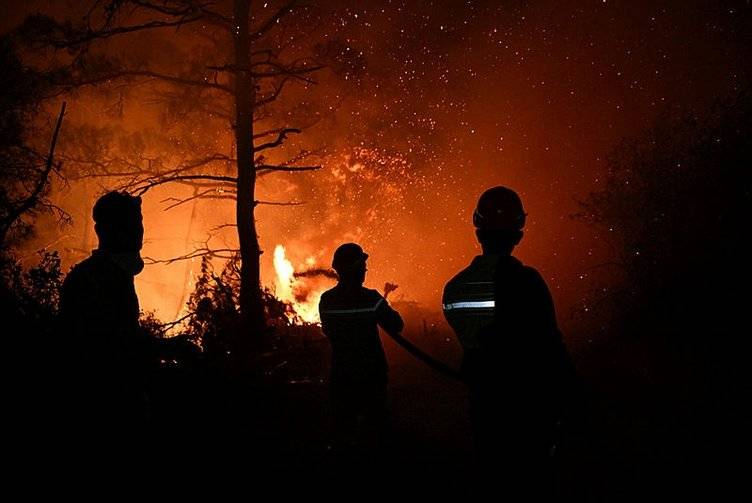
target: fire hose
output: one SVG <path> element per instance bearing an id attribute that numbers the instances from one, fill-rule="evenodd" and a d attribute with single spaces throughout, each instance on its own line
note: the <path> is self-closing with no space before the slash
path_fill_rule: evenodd
<path id="1" fill-rule="evenodd" d="M 422 350 L 398 333 L 387 333 L 391 338 L 411 355 L 420 361 L 424 363 L 429 367 L 443 375 L 452 379 L 461 380 L 459 372 L 450 366 L 434 358 Z"/>
<path id="2" fill-rule="evenodd" d="M 457 370 L 446 364 L 436 359 L 413 344 L 399 333 L 391 333 L 387 332 L 390 337 L 399 345 L 414 357 L 425 364 L 432 369 L 449 378 L 456 380 L 461 380 L 460 374 Z M 398 285 L 387 283 L 384 289 L 384 298 L 386 299 L 391 291 L 395 291 Z"/>

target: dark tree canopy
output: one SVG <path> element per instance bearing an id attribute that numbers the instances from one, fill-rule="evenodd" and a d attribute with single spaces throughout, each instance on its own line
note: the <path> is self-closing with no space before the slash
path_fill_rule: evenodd
<path id="1" fill-rule="evenodd" d="M 49 89 L 46 76 L 24 65 L 10 37 L 4 36 L 0 40 L 0 87 L 3 91 L 0 97 L 0 247 L 4 250 L 10 245 L 21 240 L 32 232 L 33 219 L 39 211 L 54 208 L 45 197 L 49 189 L 48 179 L 57 166 L 53 164 L 47 165 L 46 153 L 39 152 L 45 143 L 40 137 L 49 135 L 48 131 L 43 132 L 37 119 L 42 103 Z"/>
<path id="2" fill-rule="evenodd" d="M 747 90 L 719 104 L 706 114 L 684 112 L 663 118 L 657 125 L 635 140 L 624 143 L 611 157 L 607 182 L 603 190 L 593 194 L 583 204 L 582 218 L 600 228 L 619 252 L 616 266 L 621 277 L 618 288 L 596 295 L 591 303 L 608 307 L 599 313 L 610 312 L 612 319 L 606 326 L 610 338 L 620 335 L 633 343 L 663 347 L 705 385 L 711 382 L 724 382 L 733 388 L 743 383 L 741 355 L 749 345 L 746 325 L 749 296 L 751 247 L 748 234 L 752 191 L 752 146 L 749 141 L 752 131 L 752 94 Z"/>

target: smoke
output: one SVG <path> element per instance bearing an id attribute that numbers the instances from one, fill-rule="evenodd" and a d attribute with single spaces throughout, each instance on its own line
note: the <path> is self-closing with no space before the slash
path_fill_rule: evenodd
<path id="1" fill-rule="evenodd" d="M 306 270 L 293 273 L 293 277 L 297 279 L 300 278 L 304 278 L 323 277 L 332 279 L 337 280 L 338 276 L 335 271 L 330 269 L 318 268 L 314 268 Z"/>

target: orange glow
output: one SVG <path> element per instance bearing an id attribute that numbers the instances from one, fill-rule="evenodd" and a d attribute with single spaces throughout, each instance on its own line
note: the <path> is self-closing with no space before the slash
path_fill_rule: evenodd
<path id="1" fill-rule="evenodd" d="M 284 245 L 275 246 L 273 262 L 275 271 L 275 293 L 278 299 L 291 304 L 298 318 L 307 323 L 320 323 L 318 306 L 321 295 L 327 288 L 320 286 L 312 289 L 305 285 L 303 281 L 294 278 L 295 268 L 286 256 Z M 306 268 L 311 268 L 317 266 L 314 257 L 309 257 L 305 264 Z M 294 313 L 288 313 L 287 316 L 291 323 L 295 321 Z"/>
<path id="2" fill-rule="evenodd" d="M 290 136 L 280 147 L 263 151 L 264 162 L 322 166 L 317 172 L 259 174 L 256 199 L 274 203 L 302 202 L 299 206 L 258 205 L 255 213 L 261 250 L 261 282 L 293 305 L 304 320 L 315 321 L 319 293 L 333 284 L 328 278 L 295 278 L 294 272 L 328 264 L 335 247 L 349 241 L 360 243 L 370 256 L 365 287 L 378 288 L 388 282 L 401 285 L 393 300 L 413 301 L 428 311 L 439 313 L 443 286 L 479 252 L 471 217 L 477 197 L 490 186 L 505 184 L 520 193 L 528 216 L 525 235 L 514 255 L 541 271 L 555 298 L 561 322 L 565 324 L 602 274 L 613 253 L 607 236 L 570 217 L 582 209 L 577 202 L 602 186 L 609 151 L 620 141 L 639 132 L 669 104 L 683 106 L 723 95 L 737 80 L 707 79 L 707 75 L 729 75 L 728 69 L 742 53 L 725 50 L 720 38 L 705 37 L 692 51 L 685 48 L 698 28 L 689 21 L 667 39 L 661 31 L 634 30 L 632 18 L 596 12 L 585 38 L 580 27 L 568 21 L 580 7 L 562 8 L 557 15 L 568 22 L 553 23 L 547 4 L 527 8 L 519 28 L 501 29 L 509 20 L 502 11 L 475 16 L 473 25 L 446 28 L 455 21 L 426 11 L 427 29 L 414 30 L 410 16 L 374 12 L 333 28 L 325 23 L 306 40 L 315 41 L 323 34 L 349 42 L 345 52 L 362 54 L 366 65 L 362 74 L 343 80 L 339 71 L 322 70 L 314 76 L 319 85 L 288 85 L 278 106 L 257 116 L 256 131 L 303 126 L 304 134 Z M 142 80 L 81 88 L 71 95 L 56 154 L 64 163 L 67 182 L 53 184 L 51 200 L 73 216 L 74 227 L 60 228 L 52 215 L 41 215 L 35 233 L 22 250 L 29 265 L 40 248 L 60 250 L 65 272 L 97 246 L 90 213 L 97 196 L 128 181 L 101 172 L 166 171 L 220 154 L 233 157 L 232 103 L 209 95 L 180 94 L 169 84 Z M 218 191 L 209 199 L 176 203 L 195 194 L 190 186 L 157 186 L 144 195 L 145 256 L 164 261 L 205 247 L 228 250 L 238 247 L 235 206 L 229 195 Z M 196 23 L 180 29 L 109 38 L 98 50 L 103 54 L 143 60 L 162 73 L 182 76 L 190 63 L 203 70 L 204 54 L 221 59 L 211 44 L 215 34 L 211 24 Z M 141 307 L 167 322 L 182 316 L 202 259 L 151 264 L 135 279 Z M 231 176 L 237 167 L 229 160 L 203 165 L 194 171 Z M 73 19 L 86 14 L 83 7 L 71 2 L 44 8 Z M 614 59 L 614 42 L 636 47 L 630 57 Z M 222 269 L 222 259 L 212 260 L 216 272 Z M 414 12 L 432 9 L 415 2 Z M 285 243 L 279 258 L 274 251 L 278 243 Z M 674 82 L 694 82 L 698 85 L 676 86 Z M 539 36 L 540 26 L 546 26 L 546 37 Z M 654 46 L 665 48 L 659 59 Z"/>

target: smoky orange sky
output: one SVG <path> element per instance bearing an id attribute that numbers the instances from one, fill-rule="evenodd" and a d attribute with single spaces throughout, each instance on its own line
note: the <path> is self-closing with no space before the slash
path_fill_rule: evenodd
<path id="1" fill-rule="evenodd" d="M 442 286 L 478 252 L 471 223 L 472 208 L 482 190 L 501 183 L 519 191 L 529 217 L 524 238 L 516 253 L 525 262 L 538 268 L 551 286 L 564 327 L 587 293 L 601 280 L 598 266 L 614 255 L 606 236 L 571 217 L 579 210 L 578 202 L 602 185 L 610 152 L 624 138 L 635 136 L 669 110 L 699 111 L 737 90 L 748 78 L 739 11 L 750 8 L 745 3 L 604 1 L 481 2 L 447 1 L 326 2 L 336 34 L 325 25 L 314 34 L 343 40 L 365 63 L 355 83 L 325 69 L 318 78 L 316 103 L 330 103 L 327 115 L 293 140 L 288 149 L 323 147 L 320 171 L 302 174 L 273 174 L 259 180 L 259 199 L 305 202 L 291 207 L 261 206 L 257 211 L 264 285 L 273 285 L 272 255 L 276 245 L 283 244 L 294 267 L 328 266 L 335 246 L 346 241 L 358 241 L 370 255 L 367 285 L 381 290 L 386 281 L 399 284 L 393 298 L 416 301 L 427 308 L 439 310 Z M 235 209 L 230 201 L 205 201 L 165 211 L 165 199 L 185 194 L 185 189 L 162 187 L 144 195 L 146 238 L 144 255 L 160 259 L 183 254 L 206 239 L 211 228 L 231 220 Z M 91 179 L 56 188 L 58 201 L 74 215 L 74 227 L 61 228 L 48 221 L 29 249 L 45 246 L 63 250 L 66 268 L 96 244 L 88 212 L 97 195 L 109 188 L 107 179 Z M 142 306 L 168 321 L 180 313 L 200 261 L 151 265 L 136 279 Z M 119 123 L 125 130 L 136 131 L 145 124 L 156 124 L 160 103 L 139 90 L 116 118 L 104 109 L 118 97 L 90 89 L 69 98 L 70 115 L 100 124 Z M 76 9 L 77 3 L 40 1 L 20 8 L 13 2 L 2 2 L 6 28 L 36 10 L 63 15 Z M 212 241 L 217 247 L 234 246 L 233 230 L 220 232 Z M 158 46 L 135 47 L 159 60 L 163 55 Z M 284 99 L 305 101 L 307 90 L 297 89 Z M 229 146 L 232 140 L 217 133 L 217 144 Z"/>

